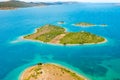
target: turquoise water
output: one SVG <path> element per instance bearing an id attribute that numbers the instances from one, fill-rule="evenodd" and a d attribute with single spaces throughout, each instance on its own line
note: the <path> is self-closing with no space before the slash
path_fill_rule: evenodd
<path id="1" fill-rule="evenodd" d="M 38 63 L 38 62 L 49 63 L 55 63 L 71 69 L 79 74 L 81 74 L 91 80 L 120 80 L 120 49 L 120 37 L 119 33 L 120 29 L 120 6 L 116 6 L 115 4 L 89 4 L 85 3 L 87 4 L 77 4 L 59 5 L 42 7 L 24 8 L 13 10 L 8 10 L 6 11 L 0 10 L 0 80 L 18 80 L 20 75 L 21 75 L 22 71 L 29 67 Z M 84 45 L 66 46 L 47 44 L 44 43 L 31 41 L 21 40 L 20 36 L 26 35 L 34 32 L 35 28 L 39 28 L 37 27 L 47 24 L 51 24 L 58 25 L 57 22 L 59 21 L 65 21 L 65 24 L 61 25 L 62 26 L 68 30 L 66 31 L 75 32 L 80 31 L 82 30 L 94 33 L 104 37 L 108 40 L 107 42 L 103 44 L 91 45 Z M 97 27 L 86 28 L 76 27 L 71 24 L 73 24 L 78 22 L 88 22 L 96 24 L 105 24 L 109 25 L 105 27 L 95 26 Z"/>

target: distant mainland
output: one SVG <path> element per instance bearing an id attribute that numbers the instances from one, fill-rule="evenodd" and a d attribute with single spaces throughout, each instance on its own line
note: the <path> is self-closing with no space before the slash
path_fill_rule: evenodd
<path id="1" fill-rule="evenodd" d="M 68 32 L 62 27 L 54 25 L 48 24 L 46 25 L 45 25 L 35 30 L 37 31 L 35 33 L 24 36 L 24 39 L 27 39 L 41 41 L 47 43 L 57 44 L 61 44 L 65 45 L 70 44 L 93 44 L 102 43 L 106 41 L 106 39 L 102 37 L 95 34 L 93 34 L 89 32 L 84 31 L 76 32 Z"/>
<path id="2" fill-rule="evenodd" d="M 77 3 L 75 2 L 27 2 L 15 0 L 9 0 L 11 1 L 6 1 L 0 2 L 0 10 L 7 10 L 19 8 L 31 7 L 38 6 L 42 6 L 55 5 L 68 4 L 73 3 Z"/>
<path id="3" fill-rule="evenodd" d="M 86 80 L 88 79 L 71 71 L 61 66 L 55 64 L 47 63 L 46 64 L 38 63 L 38 64 L 29 68 L 24 71 L 20 77 L 20 80 Z"/>
<path id="4" fill-rule="evenodd" d="M 25 2 L 21 1 L 13 0 L 8 1 L 0 2 L 0 9 L 5 10 L 13 9 L 26 7 L 30 7 L 39 5 L 43 5 L 42 4 L 30 3 Z"/>

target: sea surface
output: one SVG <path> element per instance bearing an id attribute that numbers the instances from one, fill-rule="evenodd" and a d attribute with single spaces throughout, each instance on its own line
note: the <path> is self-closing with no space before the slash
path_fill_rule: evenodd
<path id="1" fill-rule="evenodd" d="M 0 80 L 19 80 L 21 73 L 27 68 L 36 64 L 40 62 L 45 63 L 54 63 L 63 66 L 72 70 L 76 72 L 77 73 L 82 75 L 90 80 L 120 80 L 120 6 L 119 6 L 115 4 L 101 4 L 93 3 L 95 4 L 89 3 L 81 3 L 79 4 L 77 3 L 75 4 L 54 5 L 50 6 L 38 7 L 22 8 L 14 10 L 0 10 Z M 33 33 L 35 29 L 41 26 L 45 25 L 46 24 L 51 24 L 58 25 L 64 27 L 67 31 L 72 32 L 84 31 L 91 32 L 98 35 L 105 37 L 107 40 L 107 42 L 102 44 L 90 45 L 72 45 L 66 46 L 49 44 L 45 43 L 26 40 L 21 39 L 21 35 L 22 36 Z M 87 22 L 92 23 L 97 25 L 102 24 L 107 24 L 107 26 L 105 27 L 98 26 L 85 28 L 73 26 L 72 24 L 77 23 L 79 22 Z M 57 24 L 58 21 L 65 21 L 65 24 Z"/>

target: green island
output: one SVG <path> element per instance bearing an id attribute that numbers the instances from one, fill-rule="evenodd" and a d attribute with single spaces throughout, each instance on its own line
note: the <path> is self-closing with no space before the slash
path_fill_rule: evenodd
<path id="1" fill-rule="evenodd" d="M 58 24 L 65 24 L 65 22 L 63 21 L 59 21 Z"/>
<path id="2" fill-rule="evenodd" d="M 73 24 L 76 26 L 86 27 L 97 26 L 95 24 L 84 22 L 81 22 Z"/>
<path id="3" fill-rule="evenodd" d="M 86 27 L 90 27 L 99 26 L 104 27 L 108 25 L 106 24 L 100 24 L 98 25 L 90 23 L 84 22 L 81 22 L 73 24 L 75 26 Z"/>
<path id="4" fill-rule="evenodd" d="M 48 24 L 49 25 L 45 25 L 35 30 L 37 31 L 35 33 L 24 36 L 25 39 L 36 40 L 48 43 L 59 44 L 67 45 L 68 44 L 88 44 L 86 43 L 91 44 L 95 43 L 93 44 L 105 42 L 105 38 L 102 37 L 91 33 L 89 32 L 82 31 L 78 32 L 68 32 L 62 27 L 54 25 Z"/>
<path id="5" fill-rule="evenodd" d="M 55 64 L 49 63 L 44 64 L 42 63 L 38 63 L 38 64 L 27 69 L 23 72 L 20 78 L 20 80 L 86 80 L 88 79 L 80 75 L 75 73 L 75 72 L 69 70 L 61 66 Z"/>

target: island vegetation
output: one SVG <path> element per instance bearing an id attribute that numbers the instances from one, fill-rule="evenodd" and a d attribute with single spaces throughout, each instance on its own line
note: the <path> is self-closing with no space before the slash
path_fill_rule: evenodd
<path id="1" fill-rule="evenodd" d="M 90 43 L 88 44 L 95 43 L 100 43 L 105 41 L 105 39 L 103 37 L 93 34 L 89 32 L 82 31 L 78 32 L 66 32 L 66 30 L 62 27 L 48 24 L 48 25 L 43 26 L 37 29 L 35 33 L 28 35 L 24 36 L 25 39 L 37 40 L 39 41 L 51 43 L 56 44 L 64 44 L 62 45 L 71 44 L 83 44 Z"/>
<path id="2" fill-rule="evenodd" d="M 61 27 L 53 25 L 48 24 L 48 25 L 43 26 L 37 29 L 36 33 L 29 35 L 28 35 L 23 38 L 28 39 L 39 40 L 45 42 L 49 42 L 54 38 L 61 34 L 65 34 L 65 29 Z"/>
<path id="3" fill-rule="evenodd" d="M 75 26 L 85 27 L 89 27 L 100 26 L 104 27 L 108 25 L 104 24 L 100 24 L 98 25 L 86 22 L 81 22 L 73 24 Z"/>
<path id="4" fill-rule="evenodd" d="M 0 9 L 5 10 L 14 9 L 18 8 L 31 7 L 41 5 L 43 4 L 38 4 L 34 3 L 26 2 L 15 0 L 11 0 L 9 1 L 0 2 Z"/>
<path id="5" fill-rule="evenodd" d="M 78 26 L 85 27 L 96 26 L 95 24 L 84 22 L 78 22 L 80 23 L 76 23 L 73 25 Z"/>
<path id="6" fill-rule="evenodd" d="M 25 70 L 22 75 L 21 74 L 20 80 L 88 80 L 86 78 L 71 71 L 67 69 L 60 66 L 53 64 L 48 63 L 50 64 L 44 64 L 40 63 L 36 65 Z"/>
<path id="7" fill-rule="evenodd" d="M 59 21 L 58 24 L 65 24 L 65 22 L 63 21 Z"/>
<path id="8" fill-rule="evenodd" d="M 66 35 L 64 38 L 62 38 L 60 43 L 63 44 L 79 44 L 92 43 L 96 43 L 103 42 L 105 39 L 101 37 L 91 33 L 82 31 L 80 32 L 71 32 L 67 34 Z"/>

